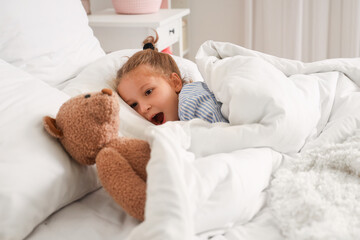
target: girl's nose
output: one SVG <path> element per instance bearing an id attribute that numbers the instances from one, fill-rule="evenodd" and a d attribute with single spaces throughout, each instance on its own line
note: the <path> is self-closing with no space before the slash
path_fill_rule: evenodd
<path id="1" fill-rule="evenodd" d="M 151 107 L 151 105 L 146 103 L 142 103 L 144 104 L 140 104 L 139 108 L 141 113 L 145 113 L 148 112 Z"/>

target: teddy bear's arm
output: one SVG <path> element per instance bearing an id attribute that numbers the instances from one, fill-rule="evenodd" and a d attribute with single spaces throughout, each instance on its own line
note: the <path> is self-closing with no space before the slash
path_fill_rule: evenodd
<path id="1" fill-rule="evenodd" d="M 96 158 L 96 164 L 100 180 L 103 186 L 113 198 L 126 212 L 140 221 L 144 221 L 144 213 L 146 197 L 146 182 L 136 174 L 126 158 L 123 157 L 118 151 L 111 147 L 107 147 L 100 151 Z"/>
<path id="2" fill-rule="evenodd" d="M 147 175 L 146 170 L 146 166 L 150 158 L 150 148 L 149 144 L 145 141 L 138 139 L 122 137 L 122 138 L 113 139 L 107 146 L 113 147 L 128 161 L 130 165 L 141 178 L 146 182 Z"/>

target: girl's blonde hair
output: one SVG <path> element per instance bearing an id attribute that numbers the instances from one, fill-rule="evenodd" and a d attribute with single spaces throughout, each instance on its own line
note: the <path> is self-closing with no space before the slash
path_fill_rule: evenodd
<path id="1" fill-rule="evenodd" d="M 173 72 L 177 74 L 181 79 L 184 84 L 184 80 L 182 79 L 180 71 L 175 61 L 170 55 L 166 53 L 158 52 L 158 50 L 155 46 L 158 40 L 158 35 L 156 32 L 156 38 L 149 36 L 143 41 L 143 45 L 150 43 L 154 46 L 154 50 L 149 48 L 138 52 L 131 56 L 125 64 L 117 71 L 117 75 L 115 81 L 115 86 L 116 90 L 122 78 L 122 77 L 134 69 L 141 65 L 146 64 L 152 67 L 157 72 L 166 76 L 170 76 Z"/>

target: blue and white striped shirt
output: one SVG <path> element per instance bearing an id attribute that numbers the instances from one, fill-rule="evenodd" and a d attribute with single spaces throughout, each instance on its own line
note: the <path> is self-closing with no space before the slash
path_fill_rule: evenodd
<path id="1" fill-rule="evenodd" d="M 221 102 L 217 101 L 214 95 L 209 89 L 205 83 L 201 82 L 194 82 L 184 85 L 179 95 L 179 104 L 178 111 L 179 119 L 183 121 L 190 120 L 196 118 L 200 118 L 211 123 L 220 122 L 229 122 L 221 113 Z"/>

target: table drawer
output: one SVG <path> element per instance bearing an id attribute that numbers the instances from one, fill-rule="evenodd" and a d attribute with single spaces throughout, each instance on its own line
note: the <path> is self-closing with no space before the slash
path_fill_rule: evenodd
<path id="1" fill-rule="evenodd" d="M 162 49 L 163 49 L 179 41 L 180 33 L 180 31 L 182 31 L 181 23 L 180 19 L 179 21 L 174 21 L 166 25 L 160 27 L 156 29 L 159 35 L 159 40 L 157 44 L 159 50 Z"/>

